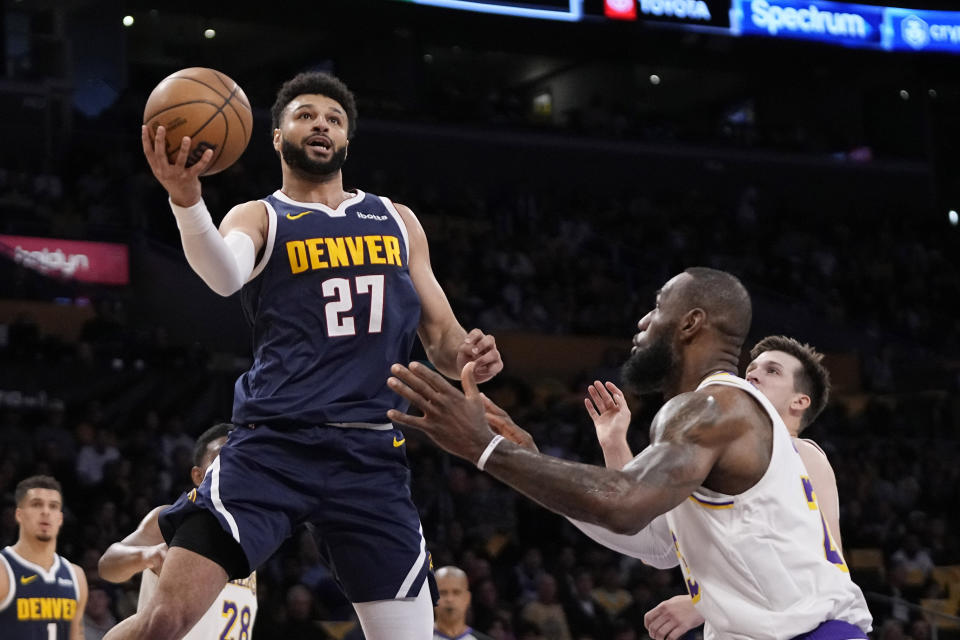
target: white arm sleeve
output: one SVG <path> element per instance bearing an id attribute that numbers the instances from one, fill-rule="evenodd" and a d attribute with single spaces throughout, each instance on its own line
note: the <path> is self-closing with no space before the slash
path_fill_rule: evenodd
<path id="1" fill-rule="evenodd" d="M 670 569 L 679 563 L 674 544 L 665 516 L 661 514 L 646 527 L 635 534 L 630 535 L 616 534 L 601 526 L 567 518 L 571 523 L 596 542 L 619 553 L 640 559 L 644 563 L 659 569 Z"/>
<path id="2" fill-rule="evenodd" d="M 253 240 L 244 232 L 233 230 L 223 238 L 215 226 L 202 198 L 198 203 L 189 207 L 181 207 L 170 202 L 171 208 L 177 221 L 186 258 L 192 268 L 213 291 L 224 297 L 229 296 L 238 291 L 252 274 L 256 258 Z"/>

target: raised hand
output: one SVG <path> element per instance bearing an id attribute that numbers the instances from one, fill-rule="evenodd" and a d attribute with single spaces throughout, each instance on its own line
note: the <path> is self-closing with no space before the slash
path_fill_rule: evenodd
<path id="1" fill-rule="evenodd" d="M 158 126 L 153 136 L 146 125 L 142 125 L 141 135 L 144 154 L 155 177 L 167 191 L 173 203 L 179 206 L 190 207 L 201 199 L 201 186 L 199 177 L 208 167 L 214 155 L 213 149 L 207 149 L 196 163 L 187 168 L 186 164 L 192 140 L 186 136 L 182 138 L 179 151 L 175 161 L 171 163 L 168 159 L 166 151 L 165 130 L 164 126 Z"/>
<path id="2" fill-rule="evenodd" d="M 491 335 L 484 334 L 480 329 L 474 328 L 465 337 L 457 351 L 457 366 L 461 371 L 468 362 L 476 362 L 474 373 L 476 382 L 481 383 L 488 381 L 503 369 L 503 363 L 501 355 L 496 346 L 495 338 Z"/>
<path id="3" fill-rule="evenodd" d="M 616 385 L 609 381 L 604 385 L 598 380 L 588 387 L 588 397 L 584 399 L 586 409 L 594 424 L 598 440 L 604 455 L 606 465 L 611 468 L 621 469 L 632 457 L 626 437 L 630 422 L 631 414 L 622 392 Z"/>
<path id="4" fill-rule="evenodd" d="M 603 385 L 600 381 L 596 381 L 587 388 L 589 397 L 584 399 L 585 407 L 594 424 L 601 447 L 605 444 L 625 440 L 630 422 L 631 414 L 621 390 L 610 381 Z"/>

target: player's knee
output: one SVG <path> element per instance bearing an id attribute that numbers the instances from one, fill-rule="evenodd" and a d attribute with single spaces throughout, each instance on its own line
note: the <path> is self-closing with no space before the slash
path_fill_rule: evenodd
<path id="1" fill-rule="evenodd" d="M 137 640 L 177 640 L 183 637 L 190 629 L 196 621 L 188 619 L 186 613 L 183 608 L 168 604 L 158 603 L 147 611 Z"/>

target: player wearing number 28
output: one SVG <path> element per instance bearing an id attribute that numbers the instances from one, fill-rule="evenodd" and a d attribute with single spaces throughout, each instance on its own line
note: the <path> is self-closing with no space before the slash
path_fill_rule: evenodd
<path id="1" fill-rule="evenodd" d="M 345 85 L 327 73 L 300 73 L 281 87 L 272 110 L 274 147 L 281 161 L 283 187 L 268 197 L 234 206 L 216 230 L 201 198 L 199 176 L 213 157 L 211 151 L 187 168 L 187 138 L 175 163 L 164 155 L 164 129 L 142 130 L 144 151 L 156 177 L 168 191 L 188 262 L 213 290 L 224 296 L 240 290 L 244 310 L 253 330 L 253 365 L 236 383 L 233 418 L 236 428 L 205 475 L 193 501 L 184 497 L 159 516 L 160 528 L 170 545 L 152 602 L 109 638 L 179 638 L 204 613 L 229 578 L 244 577 L 268 558 L 301 522 L 314 522 L 325 558 L 355 608 L 367 639 L 425 640 L 433 636 L 430 563 L 416 510 L 411 500 L 403 434 L 386 419 L 387 410 L 406 408 L 386 384 L 391 363 L 408 358 L 417 333 L 431 362 L 441 373 L 457 378 L 464 364 L 474 362 L 481 382 L 495 376 L 504 366 L 492 336 L 462 329 L 432 271 L 425 233 L 411 209 L 359 190 L 344 191 L 341 171 L 356 125 L 355 100 Z"/>
<path id="2" fill-rule="evenodd" d="M 112 544 L 99 560 L 98 567 L 100 577 L 112 583 L 122 583 L 141 573 L 138 609 L 144 609 L 155 591 L 161 569 L 168 549 L 158 525 L 158 516 L 169 504 L 154 508 L 146 515 L 135 530 L 120 541 Z M 215 638 L 238 640 L 251 640 L 257 610 L 256 573 L 227 583 L 213 604 L 194 627 L 181 640 L 208 640 Z M 226 422 L 213 426 L 200 435 L 194 444 L 193 463 L 190 474 L 194 487 L 199 485 L 234 427 Z M 195 499 L 195 489 L 188 494 L 188 499 Z"/>
<path id="3" fill-rule="evenodd" d="M 20 482 L 15 489 L 16 519 L 19 529 L 18 542 L 0 551 L 0 637 L 4 640 L 83 640 L 83 614 L 89 592 L 83 570 L 56 553 L 57 537 L 63 522 L 61 485 L 50 476 L 33 476 Z"/>

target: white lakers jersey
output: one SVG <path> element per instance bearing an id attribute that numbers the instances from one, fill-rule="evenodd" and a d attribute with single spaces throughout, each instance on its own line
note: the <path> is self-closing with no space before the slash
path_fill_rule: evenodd
<path id="1" fill-rule="evenodd" d="M 746 380 L 723 372 L 706 378 L 698 389 L 711 385 L 735 386 L 752 395 L 768 413 L 773 424 L 773 443 L 770 463 L 760 482 L 739 495 L 723 495 L 702 487 L 665 515 L 690 595 L 705 621 L 705 639 L 785 640 L 811 631 L 824 621 L 839 619 L 869 632 L 872 620 L 861 590 L 852 582 L 844 559 L 831 538 L 806 471 L 782 419 L 767 398 Z"/>
<path id="2" fill-rule="evenodd" d="M 216 640 L 220 638 L 231 638 L 235 640 L 251 640 L 254 621 L 257 610 L 256 583 L 256 572 L 247 578 L 227 583 L 213 604 L 191 630 L 184 636 L 182 640 Z M 142 610 L 156 589 L 158 577 L 152 570 L 148 569 L 142 572 L 137 610 Z"/>

